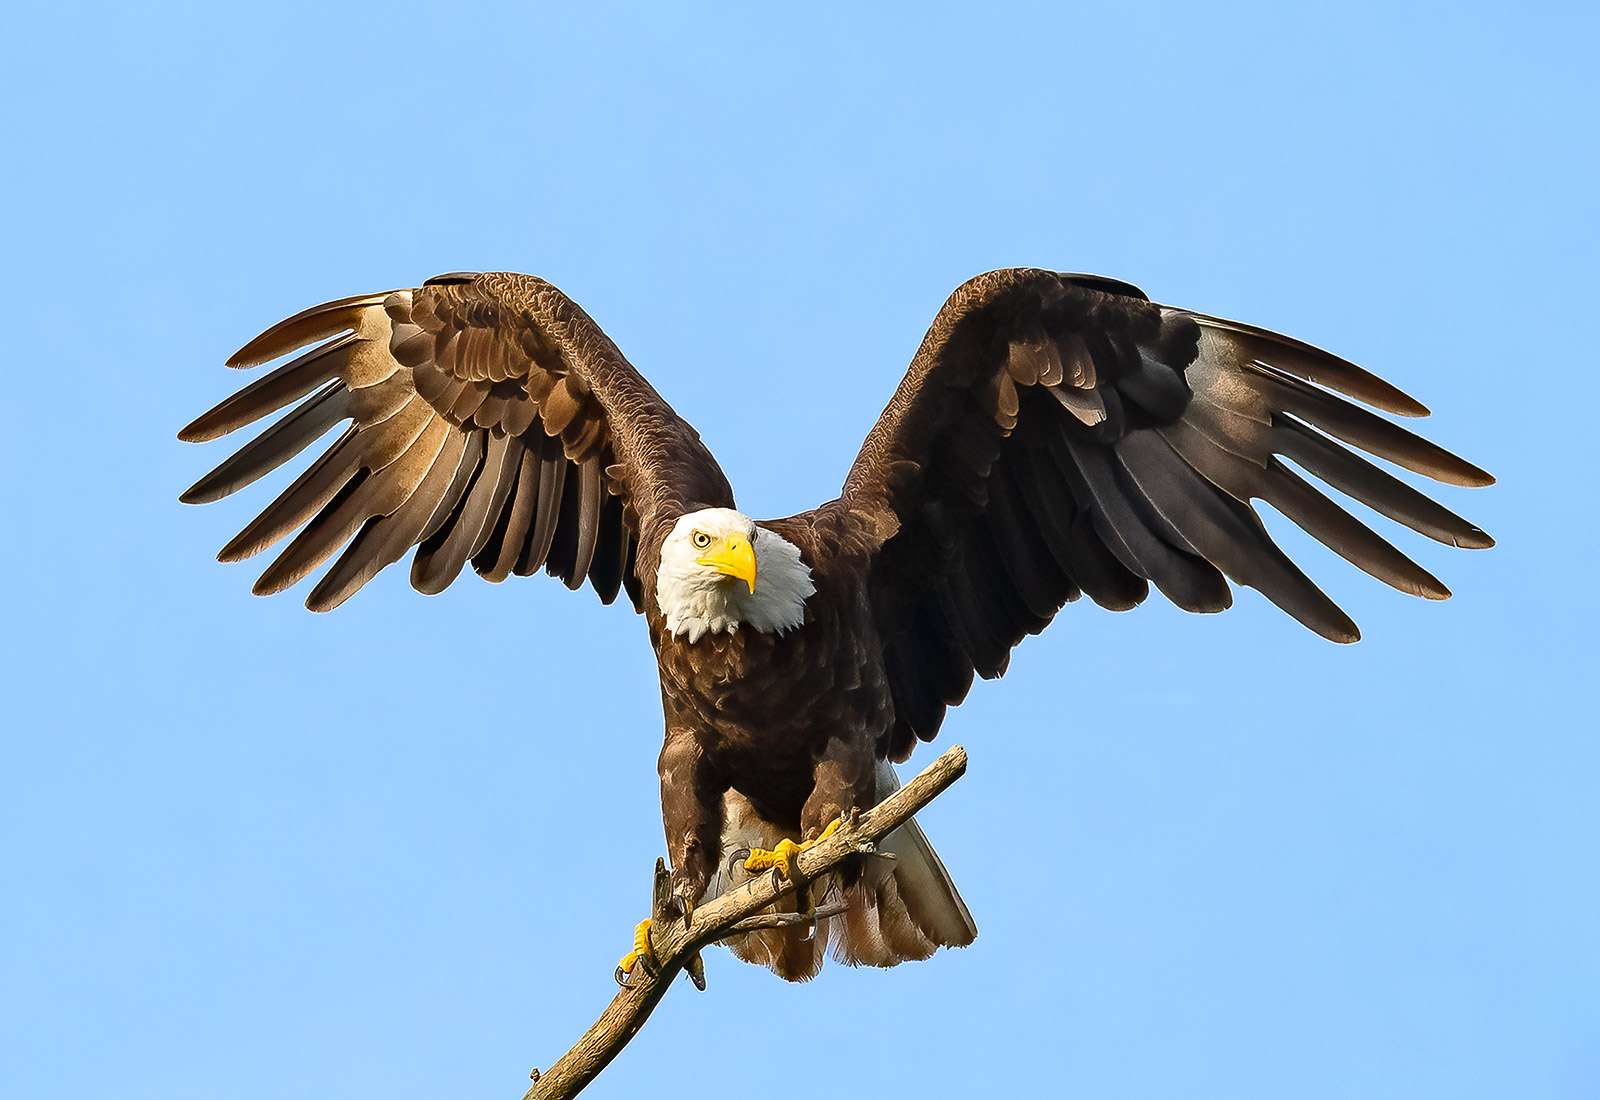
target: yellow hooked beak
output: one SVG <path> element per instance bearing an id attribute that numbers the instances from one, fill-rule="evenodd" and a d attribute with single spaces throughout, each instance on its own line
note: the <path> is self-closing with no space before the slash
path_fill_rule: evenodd
<path id="1" fill-rule="evenodd" d="M 755 557 L 751 543 L 740 536 L 729 536 L 721 547 L 697 559 L 698 565 L 715 568 L 719 573 L 744 580 L 753 595 L 757 573 Z"/>

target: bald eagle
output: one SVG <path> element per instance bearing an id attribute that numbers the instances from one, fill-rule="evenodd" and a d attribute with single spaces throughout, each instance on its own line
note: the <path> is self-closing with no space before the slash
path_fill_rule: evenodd
<path id="1" fill-rule="evenodd" d="M 251 367 L 315 344 L 187 425 L 180 439 L 210 441 L 292 404 L 294 408 L 183 494 L 184 502 L 212 502 L 251 483 L 347 420 L 339 438 L 218 555 L 235 562 L 299 532 L 254 585 L 261 595 L 286 589 L 345 547 L 309 593 L 308 608 L 329 611 L 414 547 L 410 581 L 423 593 L 440 593 L 467 565 L 492 582 L 542 569 L 611 603 L 621 591 L 644 618 L 658 659 L 666 728 L 658 769 L 673 893 L 686 920 L 698 900 L 812 841 L 843 814 L 873 806 L 896 786 L 892 766 L 934 735 L 977 677 L 1000 677 L 1013 647 L 1082 595 L 1111 610 L 1132 609 L 1155 587 L 1182 609 L 1216 613 L 1231 604 L 1229 581 L 1253 587 L 1308 628 L 1337 643 L 1357 640 L 1357 626 L 1276 547 L 1249 502 L 1260 498 L 1370 575 L 1414 596 L 1447 598 L 1445 585 L 1313 487 L 1281 459 L 1419 533 L 1462 547 L 1492 546 L 1485 533 L 1355 453 L 1355 448 L 1443 482 L 1477 487 L 1493 482 L 1486 472 L 1338 395 L 1398 416 L 1426 416 L 1425 407 L 1357 365 L 1261 328 L 1155 304 L 1134 286 L 1103 277 L 1014 268 L 972 278 L 947 300 L 833 500 L 791 518 L 757 521 L 737 511 L 730 483 L 700 439 L 576 304 L 544 280 L 512 273 L 442 275 L 412 289 L 341 299 L 293 315 L 248 343 L 228 363 Z M 815 975 L 829 949 L 842 961 L 886 966 L 973 941 L 977 927 L 935 852 L 913 822 L 882 845 L 896 860 L 865 857 L 810 893 L 830 904 L 813 927 L 755 931 L 732 943 L 735 953 L 796 981 Z"/>

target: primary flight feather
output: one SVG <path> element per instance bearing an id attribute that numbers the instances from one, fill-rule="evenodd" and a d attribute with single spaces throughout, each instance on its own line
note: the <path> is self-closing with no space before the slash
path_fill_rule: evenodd
<path id="1" fill-rule="evenodd" d="M 254 366 L 317 344 L 190 423 L 181 439 L 212 440 L 294 404 L 293 409 L 183 494 L 185 502 L 213 501 L 256 481 L 347 420 L 345 432 L 219 554 L 238 561 L 299 532 L 256 582 L 258 594 L 283 590 L 344 550 L 311 590 L 306 606 L 328 611 L 415 547 L 410 579 L 421 592 L 441 592 L 467 565 L 494 582 L 544 569 L 575 589 L 588 581 L 607 604 L 622 591 L 645 617 L 660 669 L 667 730 L 658 768 L 674 893 L 686 914 L 705 894 L 784 858 L 784 847 L 884 798 L 917 740 L 930 740 L 976 676 L 999 677 L 1014 646 L 1082 594 L 1113 610 L 1137 606 L 1153 586 L 1183 609 L 1218 612 L 1232 602 L 1228 580 L 1255 588 L 1310 629 L 1338 643 L 1357 640 L 1357 626 L 1273 543 L 1249 501 L 1260 498 L 1366 572 L 1407 593 L 1442 600 L 1445 586 L 1279 459 L 1423 535 L 1467 548 L 1493 545 L 1487 534 L 1358 454 L 1358 450 L 1453 485 L 1490 485 L 1487 473 L 1353 402 L 1404 417 L 1426 416 L 1425 407 L 1358 366 L 1278 333 L 1152 303 L 1134 286 L 1099 277 L 1014 268 L 970 279 L 946 302 L 832 502 L 788 519 L 755 521 L 737 511 L 729 482 L 699 438 L 575 303 L 542 279 L 507 273 L 441 276 L 416 289 L 337 300 L 289 317 L 247 344 L 228 365 Z M 973 940 L 977 928 L 939 859 L 914 822 L 882 844 L 895 860 L 867 858 L 812 892 L 831 904 L 813 929 L 764 929 L 732 941 L 737 954 L 795 980 L 816 974 L 829 947 L 847 962 L 890 965 Z"/>

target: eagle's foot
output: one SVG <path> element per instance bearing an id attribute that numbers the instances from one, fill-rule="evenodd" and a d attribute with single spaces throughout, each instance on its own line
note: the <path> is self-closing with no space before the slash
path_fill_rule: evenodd
<path id="1" fill-rule="evenodd" d="M 635 929 L 633 947 L 620 961 L 614 972 L 614 977 L 620 987 L 630 988 L 629 978 L 636 968 L 641 968 L 652 978 L 660 975 L 660 963 L 654 952 L 651 937 L 655 920 L 674 921 L 681 919 L 685 930 L 690 928 L 694 911 L 695 888 L 691 883 L 680 883 L 672 888 L 672 893 L 663 898 L 662 891 L 667 881 L 664 872 L 659 872 L 656 917 L 639 922 Z M 701 991 L 705 989 L 704 967 L 697 952 L 689 960 L 687 968 L 694 983 Z"/>
<path id="2" fill-rule="evenodd" d="M 775 849 L 750 849 L 745 855 L 742 865 L 747 872 L 755 874 L 772 868 L 782 880 L 794 881 L 796 877 L 795 859 L 801 853 L 831 836 L 840 826 L 842 821 L 838 818 L 832 822 L 814 839 L 800 844 L 786 838 L 779 841 Z"/>
<path id="3" fill-rule="evenodd" d="M 652 977 L 658 973 L 658 965 L 650 941 L 651 920 L 647 919 L 638 923 L 634 934 L 633 949 L 621 959 L 614 973 L 614 977 L 618 985 L 625 988 L 629 986 L 628 978 L 636 967 L 641 967 Z"/>

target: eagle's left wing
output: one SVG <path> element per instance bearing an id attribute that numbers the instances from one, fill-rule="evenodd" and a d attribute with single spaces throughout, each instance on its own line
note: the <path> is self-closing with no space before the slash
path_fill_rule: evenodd
<path id="1" fill-rule="evenodd" d="M 1491 546 L 1488 535 L 1358 455 L 1341 442 L 1443 482 L 1484 486 L 1494 480 L 1481 469 L 1336 395 L 1344 394 L 1392 414 L 1426 416 L 1426 408 L 1356 365 L 1274 332 L 1153 304 L 1133 286 L 1107 279 L 1021 269 L 991 272 L 959 287 L 939 313 L 901 386 L 869 435 L 846 481 L 841 500 L 877 547 L 869 583 L 899 718 L 891 749 L 902 760 L 916 737 L 932 738 L 947 707 L 962 700 L 974 675 L 999 676 L 1021 637 L 1042 629 L 1064 603 L 1085 593 L 1103 606 L 1125 610 L 1144 600 L 1151 583 L 1185 610 L 1220 611 L 1232 602 L 1226 579 L 1255 588 L 1308 627 L 1334 641 L 1356 641 L 1357 627 L 1274 543 L 1248 501 L 1261 498 L 1366 572 L 1406 592 L 1439 600 L 1450 594 L 1439 581 L 1290 470 L 1281 455 L 1340 491 L 1438 541 L 1469 547 Z"/>
<path id="2" fill-rule="evenodd" d="M 288 412 L 182 495 L 187 503 L 207 502 L 228 495 L 290 460 L 342 421 L 347 430 L 218 555 L 224 562 L 247 558 L 299 530 L 254 589 L 264 595 L 295 583 L 345 547 L 306 599 L 313 611 L 334 608 L 383 568 L 417 547 L 410 578 L 418 590 L 438 593 L 469 563 L 490 581 L 543 568 L 576 589 L 588 581 L 608 604 L 624 585 L 637 608 L 644 598 L 633 565 L 641 534 L 660 515 L 674 516 L 690 505 L 733 506 L 731 487 L 693 428 L 681 419 L 578 306 L 544 280 L 511 273 L 442 275 L 417 288 L 333 301 L 304 311 L 271 327 L 228 360 L 233 367 L 251 367 L 315 344 L 184 427 L 182 440 L 212 440 L 294 404 Z"/>

